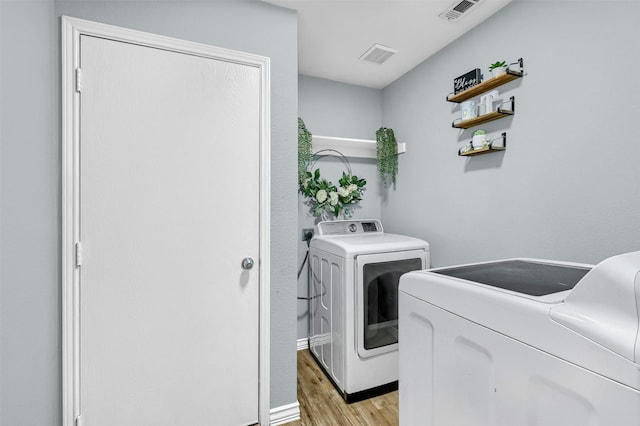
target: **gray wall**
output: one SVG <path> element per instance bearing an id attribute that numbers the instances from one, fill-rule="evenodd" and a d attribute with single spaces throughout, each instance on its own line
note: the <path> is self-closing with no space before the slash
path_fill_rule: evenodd
<path id="1" fill-rule="evenodd" d="M 300 75 L 298 82 L 298 114 L 304 120 L 308 130 L 314 135 L 375 140 L 375 132 L 381 126 L 382 104 L 382 94 L 380 90 L 356 86 L 308 76 Z M 353 218 L 380 218 L 381 197 L 386 191 L 381 189 L 374 159 L 366 159 L 348 158 L 353 174 L 367 180 L 366 190 L 362 201 L 354 211 Z M 316 164 L 323 176 L 336 184 L 345 167 L 341 161 L 332 157 L 323 157 Z M 298 208 L 298 222 L 300 229 L 313 227 L 318 220 L 311 215 L 309 207 L 304 202 L 304 198 L 299 195 Z M 298 300 L 298 338 L 306 338 L 308 327 L 307 300 Z M 298 294 L 303 297 L 307 297 L 307 269 L 306 265 L 298 281 Z M 298 269 L 302 263 L 307 246 L 301 239 L 301 231 L 298 231 Z"/>
<path id="2" fill-rule="evenodd" d="M 0 424 L 8 426 L 56 424 L 60 411 L 60 361 L 59 198 L 59 144 L 55 94 L 57 62 L 53 52 L 55 38 L 52 1 L 37 1 L 17 2 L 1 1 L 0 6 L 0 83 L 2 90 L 0 97 L 0 185 L 0 379 Z"/>
<path id="3" fill-rule="evenodd" d="M 516 1 L 383 90 L 383 123 L 395 129 L 398 137 L 407 143 L 408 154 L 401 157 L 397 189 L 382 206 L 382 218 L 387 230 L 423 238 L 430 242 L 433 266 L 517 256 L 526 256 L 596 263 L 609 256 L 640 249 L 640 171 L 637 121 L 640 116 L 640 88 L 634 76 L 639 67 L 637 18 L 640 14 L 639 2 L 545 1 Z M 514 60 L 524 57 L 526 77 L 501 88 L 501 94 L 516 95 L 516 116 L 481 126 L 494 136 L 506 129 L 508 136 L 508 151 L 469 158 L 457 157 L 457 149 L 470 140 L 473 129 L 461 133 L 450 124 L 460 114 L 457 106 L 444 100 L 451 91 L 453 78 L 477 67 L 484 69 L 496 59 Z"/>
<path id="4" fill-rule="evenodd" d="M 2 1 L 0 5 L 0 58 L 1 62 L 0 131 L 1 140 L 0 177 L 1 190 L 0 217 L 1 249 L 0 270 L 0 376 L 0 423 L 7 426 L 36 425 L 48 426 L 60 423 L 61 399 L 60 208 L 59 43 L 60 15 L 67 15 L 272 57 L 272 300 L 271 406 L 276 407 L 296 402 L 295 305 L 295 265 L 289 260 L 295 258 L 296 202 L 297 30 L 296 13 L 257 1 L 52 1 Z"/>

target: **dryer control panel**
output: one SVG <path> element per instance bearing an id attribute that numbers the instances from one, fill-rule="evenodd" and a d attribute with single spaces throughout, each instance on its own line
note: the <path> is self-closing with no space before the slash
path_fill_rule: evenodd
<path id="1" fill-rule="evenodd" d="M 370 220 L 347 220 L 325 221 L 321 222 L 316 225 L 316 235 L 357 235 L 375 233 L 383 233 L 383 228 L 380 221 L 375 219 Z"/>

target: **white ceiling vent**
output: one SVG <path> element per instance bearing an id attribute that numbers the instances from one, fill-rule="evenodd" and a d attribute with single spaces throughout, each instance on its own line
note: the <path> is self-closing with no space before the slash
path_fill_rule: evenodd
<path id="1" fill-rule="evenodd" d="M 398 52 L 398 50 L 385 46 L 379 44 L 375 44 L 359 57 L 360 61 L 361 60 L 382 64 L 392 56 Z"/>
<path id="2" fill-rule="evenodd" d="M 472 10 L 479 4 L 481 0 L 458 0 L 453 3 L 444 11 L 438 16 L 442 18 L 451 21 L 456 21 L 467 14 Z"/>

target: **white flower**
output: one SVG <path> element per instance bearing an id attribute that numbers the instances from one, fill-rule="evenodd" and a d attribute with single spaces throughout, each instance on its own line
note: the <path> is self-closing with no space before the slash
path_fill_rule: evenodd
<path id="1" fill-rule="evenodd" d="M 316 199 L 319 203 L 323 203 L 327 198 L 327 193 L 325 190 L 321 189 L 316 194 Z"/>
<path id="2" fill-rule="evenodd" d="M 308 187 L 309 183 L 311 179 L 310 178 L 306 178 L 303 183 L 303 186 L 306 190 Z"/>
<path id="3" fill-rule="evenodd" d="M 335 206 L 338 202 L 339 199 L 338 194 L 338 193 L 333 191 L 329 193 L 330 203 L 331 206 Z"/>
<path id="4" fill-rule="evenodd" d="M 347 188 L 341 187 L 339 188 L 338 189 L 338 195 L 341 197 L 346 197 L 348 196 L 350 192 Z"/>
<path id="5" fill-rule="evenodd" d="M 347 189 L 349 192 L 353 192 L 357 190 L 358 188 L 356 184 L 350 184 L 347 188 Z"/>

